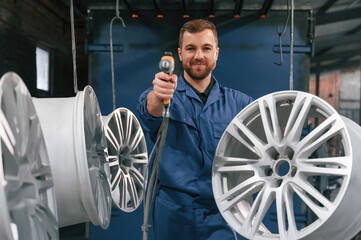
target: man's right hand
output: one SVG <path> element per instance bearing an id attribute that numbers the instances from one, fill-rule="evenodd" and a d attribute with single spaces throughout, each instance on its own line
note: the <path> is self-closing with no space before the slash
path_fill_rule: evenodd
<path id="1" fill-rule="evenodd" d="M 177 85 L 177 75 L 173 74 L 169 75 L 163 72 L 160 72 L 155 75 L 155 79 L 153 81 L 154 90 L 150 92 L 147 97 L 147 110 L 149 114 L 155 117 L 160 117 L 162 116 L 163 108 L 163 99 L 170 99 L 172 98 Z"/>

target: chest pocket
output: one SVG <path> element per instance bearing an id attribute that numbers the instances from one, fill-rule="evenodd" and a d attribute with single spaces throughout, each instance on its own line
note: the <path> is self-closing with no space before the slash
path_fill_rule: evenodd
<path id="1" fill-rule="evenodd" d="M 211 121 L 212 126 L 213 130 L 213 137 L 219 140 L 227 127 L 230 124 L 227 122 L 221 122 L 215 121 Z"/>
<path id="2" fill-rule="evenodd" d="M 229 124 L 228 122 L 211 121 L 213 131 L 212 146 L 213 149 L 211 150 L 215 151 L 217 147 L 221 137 L 222 137 L 222 135 Z"/>
<path id="3" fill-rule="evenodd" d="M 188 113 L 181 102 L 180 102 L 178 98 L 173 98 L 175 99 L 171 100 L 175 102 L 171 105 L 170 112 L 170 119 L 183 123 L 184 123 L 196 129 L 196 126 L 193 120 Z"/>

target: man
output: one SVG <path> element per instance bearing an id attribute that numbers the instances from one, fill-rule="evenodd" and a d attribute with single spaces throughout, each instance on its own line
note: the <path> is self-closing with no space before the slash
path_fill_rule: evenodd
<path id="1" fill-rule="evenodd" d="M 247 105 L 252 101 L 250 97 L 240 92 L 223 87 L 218 82 L 212 75 L 217 61 L 219 52 L 217 34 L 214 24 L 205 20 L 199 19 L 190 21 L 184 24 L 180 31 L 178 54 L 184 70 L 178 79 L 176 75 L 168 75 L 162 72 L 157 73 L 153 82 L 153 87 L 142 93 L 139 99 L 138 110 L 145 132 L 149 134 L 152 141 L 156 140 L 158 130 L 161 124 L 163 107 L 162 99 L 171 99 L 170 108 L 170 117 L 167 135 L 159 164 L 158 185 L 154 206 L 153 226 L 157 240 L 196 240 L 223 240 L 236 239 L 236 235 L 224 220 L 218 210 L 213 196 L 211 183 L 212 165 L 213 159 L 218 142 L 225 129 L 234 117 Z"/>

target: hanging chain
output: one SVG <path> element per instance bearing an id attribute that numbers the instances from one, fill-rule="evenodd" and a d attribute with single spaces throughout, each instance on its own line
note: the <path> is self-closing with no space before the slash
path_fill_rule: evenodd
<path id="1" fill-rule="evenodd" d="M 291 0 L 291 14 L 290 35 L 290 90 L 293 90 L 293 49 L 294 31 L 294 0 Z"/>
<path id="2" fill-rule="evenodd" d="M 71 31 L 72 47 L 72 51 L 73 69 L 73 73 L 74 89 L 74 93 L 76 94 L 78 93 L 77 78 L 76 61 L 76 49 L 75 38 L 74 21 L 73 1 L 74 0 L 70 0 L 70 9 L 71 27 Z"/>
<path id="3" fill-rule="evenodd" d="M 123 27 L 125 28 L 125 24 L 123 20 L 120 16 L 119 9 L 119 0 L 116 0 L 116 16 L 111 20 L 110 25 L 110 44 L 111 62 L 111 67 L 112 81 L 112 85 L 113 103 L 113 110 L 117 109 L 116 108 L 116 101 L 115 86 L 114 67 L 113 47 L 112 34 L 113 21 L 118 18 L 122 23 Z"/>

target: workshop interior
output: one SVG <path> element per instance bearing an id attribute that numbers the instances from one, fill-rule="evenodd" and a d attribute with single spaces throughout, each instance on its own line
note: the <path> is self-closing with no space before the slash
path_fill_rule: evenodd
<path id="1" fill-rule="evenodd" d="M 2 160 L 0 164 L 0 240 L 96 240 L 105 239 L 144 240 L 144 227 L 149 225 L 152 232 L 151 205 L 156 179 L 153 174 L 162 151 L 162 142 L 166 141 L 168 114 L 166 108 L 160 132 L 160 143 L 154 145 L 145 133 L 136 109 L 140 94 L 152 85 L 155 73 L 172 64 L 170 71 L 179 76 L 183 70 L 177 53 L 179 30 L 189 20 L 201 18 L 209 20 L 217 27 L 220 50 L 216 67 L 212 74 L 221 78 L 221 85 L 244 92 L 255 99 L 230 122 L 219 141 L 213 162 L 212 175 L 212 189 L 218 209 L 229 226 L 245 239 L 305 239 L 354 240 L 361 239 L 361 126 L 361 0 L 87 0 L 0 0 L 0 135 Z M 266 158 L 275 163 L 271 166 L 261 165 L 260 170 L 253 168 L 254 164 Z"/>

